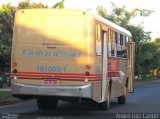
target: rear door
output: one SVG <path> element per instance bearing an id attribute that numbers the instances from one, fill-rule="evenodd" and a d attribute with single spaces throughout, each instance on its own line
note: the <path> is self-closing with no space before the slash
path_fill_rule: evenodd
<path id="1" fill-rule="evenodd" d="M 128 91 L 131 93 L 135 92 L 134 91 L 134 71 L 135 57 L 135 42 L 131 41 L 127 44 L 129 45 L 128 48 L 128 76 L 129 74 L 128 81 Z"/>
<path id="2" fill-rule="evenodd" d="M 102 31 L 102 100 L 100 101 L 104 102 L 106 99 L 106 89 L 109 89 L 105 87 L 107 86 L 107 84 L 106 79 L 107 81 L 107 74 L 108 68 L 107 70 L 108 66 L 108 55 L 107 48 L 108 50 L 107 45 L 107 32 L 106 31 Z"/>

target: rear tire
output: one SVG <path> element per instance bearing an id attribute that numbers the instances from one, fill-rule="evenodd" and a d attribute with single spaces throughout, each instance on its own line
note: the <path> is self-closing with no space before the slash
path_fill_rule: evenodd
<path id="1" fill-rule="evenodd" d="M 126 97 L 125 96 L 122 96 L 118 97 L 118 103 L 121 104 L 125 104 L 126 102 Z"/>
<path id="2" fill-rule="evenodd" d="M 39 109 L 47 109 L 47 100 L 44 98 L 37 98 L 37 105 Z"/>
<path id="3" fill-rule="evenodd" d="M 40 97 L 42 98 L 37 98 L 37 105 L 39 109 L 55 109 L 56 108 L 58 103 L 58 99 L 53 98 L 49 97 L 48 98 L 46 97 Z"/>
<path id="4" fill-rule="evenodd" d="M 52 99 L 48 99 L 47 101 L 48 109 L 56 109 L 56 108 L 58 104 L 58 99 L 50 98 Z"/>

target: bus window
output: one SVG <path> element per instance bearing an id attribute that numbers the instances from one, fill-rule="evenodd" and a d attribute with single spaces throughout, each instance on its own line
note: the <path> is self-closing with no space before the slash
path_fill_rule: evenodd
<path id="1" fill-rule="evenodd" d="M 111 56 L 116 56 L 116 44 L 112 43 L 111 48 Z"/>
<path id="2" fill-rule="evenodd" d="M 124 35 L 120 34 L 120 45 L 123 46 L 123 36 Z"/>
<path id="3" fill-rule="evenodd" d="M 127 36 L 126 38 L 126 43 L 130 42 L 129 41 L 129 38 Z"/>
<path id="4" fill-rule="evenodd" d="M 122 56 L 123 58 L 127 58 L 127 48 L 126 46 L 127 42 L 126 44 L 127 40 L 127 37 L 125 36 L 123 36 L 123 40 L 122 49 Z"/>
<path id="5" fill-rule="evenodd" d="M 121 50 L 122 52 L 121 43 L 121 34 L 117 32 L 117 37 L 116 41 L 117 41 L 116 45 L 117 49 L 116 48 L 117 52 L 117 57 L 121 57 Z"/>
<path id="6" fill-rule="evenodd" d="M 115 44 L 118 44 L 118 35 L 116 31 L 115 34 Z"/>
<path id="7" fill-rule="evenodd" d="M 102 46 L 101 33 L 101 26 L 102 25 L 98 24 L 96 26 L 96 55 L 102 55 Z"/>
<path id="8" fill-rule="evenodd" d="M 117 57 L 121 57 L 122 53 L 122 49 L 121 45 L 117 45 Z"/>
<path id="9" fill-rule="evenodd" d="M 111 56 L 112 56 L 113 53 L 111 53 L 112 51 L 112 43 L 115 43 L 114 39 L 115 41 L 114 36 L 114 30 L 113 32 L 110 28 L 108 34 L 109 34 L 108 37 L 108 46 L 109 52 L 108 52 L 110 57 Z"/>
<path id="10" fill-rule="evenodd" d="M 124 47 L 122 47 L 122 52 L 121 56 L 124 58 L 127 58 L 127 47 L 122 46 Z"/>
<path id="11" fill-rule="evenodd" d="M 127 36 L 123 35 L 123 45 L 121 46 L 126 46 L 126 37 Z"/>
<path id="12" fill-rule="evenodd" d="M 124 44 L 125 48 L 129 40 L 127 36 L 126 35 L 124 41 L 125 39 L 124 43 L 125 42 Z"/>

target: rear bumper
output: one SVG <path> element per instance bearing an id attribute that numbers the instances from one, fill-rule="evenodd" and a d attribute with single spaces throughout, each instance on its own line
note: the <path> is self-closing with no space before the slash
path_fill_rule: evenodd
<path id="1" fill-rule="evenodd" d="M 55 96 L 60 97 L 58 96 L 63 97 L 75 97 L 84 98 L 88 98 L 92 99 L 93 97 L 93 84 L 90 84 L 82 86 L 39 86 L 33 85 L 21 84 L 14 82 L 12 82 L 12 86 L 11 87 L 12 91 L 12 95 L 31 95 L 35 97 L 38 96 Z"/>

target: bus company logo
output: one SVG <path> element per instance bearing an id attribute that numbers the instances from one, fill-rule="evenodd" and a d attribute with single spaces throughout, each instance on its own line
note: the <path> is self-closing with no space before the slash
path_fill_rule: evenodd
<path id="1" fill-rule="evenodd" d="M 42 50 L 28 50 L 24 49 L 22 52 L 23 57 L 24 56 L 29 56 L 27 57 L 31 56 L 29 57 L 33 56 L 44 57 L 54 57 L 52 56 L 57 57 L 80 57 L 81 56 L 81 52 L 77 51 L 72 51 L 66 52 L 68 51 L 64 52 L 60 51 L 55 52 Z"/>

